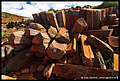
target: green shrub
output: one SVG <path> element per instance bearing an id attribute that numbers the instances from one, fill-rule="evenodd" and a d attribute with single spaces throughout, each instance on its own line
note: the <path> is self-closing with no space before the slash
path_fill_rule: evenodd
<path id="1" fill-rule="evenodd" d="M 76 8 L 81 8 L 81 6 L 76 6 Z"/>
<path id="2" fill-rule="evenodd" d="M 49 9 L 47 10 L 49 11 L 55 11 L 55 9 L 51 8 Z"/>
<path id="3" fill-rule="evenodd" d="M 5 35 L 5 32 L 2 32 L 2 37 L 6 36 Z"/>

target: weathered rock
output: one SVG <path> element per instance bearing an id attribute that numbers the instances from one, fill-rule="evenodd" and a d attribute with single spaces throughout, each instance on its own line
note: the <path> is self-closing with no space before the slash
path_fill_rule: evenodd
<path id="1" fill-rule="evenodd" d="M 44 70 L 45 66 L 43 65 L 39 65 L 37 68 L 38 73 L 39 72 L 42 72 Z"/>
<path id="2" fill-rule="evenodd" d="M 35 36 L 34 37 L 32 41 L 33 44 L 40 45 L 40 44 L 45 46 L 45 48 L 47 48 L 49 44 L 50 40 L 50 39 L 47 33 L 41 33 L 43 32 L 40 33 Z"/>
<path id="3" fill-rule="evenodd" d="M 113 29 L 107 29 L 105 30 L 88 30 L 87 33 L 88 35 L 92 35 L 100 37 L 108 37 L 112 35 Z"/>
<path id="4" fill-rule="evenodd" d="M 118 71 L 108 70 L 103 69 L 99 68 L 92 67 L 88 67 L 81 65 L 66 64 L 56 64 L 53 70 L 53 74 L 54 74 L 58 77 L 69 80 L 73 80 L 88 79 L 106 79 L 102 77 L 115 77 L 117 80 L 118 76 Z"/>
<path id="5" fill-rule="evenodd" d="M 28 37 L 34 36 L 40 33 L 41 32 L 43 32 L 35 29 L 29 28 L 28 30 L 27 28 L 25 32 Z"/>
<path id="6" fill-rule="evenodd" d="M 39 15 L 40 14 L 36 13 L 31 15 L 33 16 L 35 22 L 38 23 L 39 23 L 40 18 L 39 17 Z M 39 20 L 37 19 L 39 18 Z"/>
<path id="7" fill-rule="evenodd" d="M 58 25 L 56 17 L 56 14 L 52 11 L 50 11 L 46 13 L 47 15 L 47 17 L 49 21 L 51 26 L 55 27 L 57 30 L 57 32 L 59 28 Z"/>
<path id="8" fill-rule="evenodd" d="M 59 34 L 58 32 L 55 38 L 56 41 L 60 43 L 69 43 L 70 40 L 68 30 L 65 28 L 60 28 L 59 30 Z"/>
<path id="9" fill-rule="evenodd" d="M 1 79 L 4 80 L 17 80 L 17 78 L 9 77 L 11 76 L 1 75 Z"/>
<path id="10" fill-rule="evenodd" d="M 46 32 L 46 31 L 45 27 L 40 24 L 36 23 L 29 23 L 29 28 L 30 28 L 41 31 L 42 32 Z"/>
<path id="11" fill-rule="evenodd" d="M 105 54 L 102 54 L 103 57 L 107 59 L 110 58 L 114 57 L 113 56 L 113 53 L 114 51 L 109 45 L 98 38 L 92 35 L 91 35 L 87 37 L 87 41 L 92 45 L 97 48 Z"/>
<path id="12" fill-rule="evenodd" d="M 82 52 L 82 56 L 83 64 L 87 66 L 93 66 L 94 59 L 94 55 L 92 50 L 90 44 L 88 44 L 87 40 L 87 36 L 85 35 L 81 35 L 81 40 L 82 48 L 80 49 L 84 50 Z"/>
<path id="13" fill-rule="evenodd" d="M 119 37 L 117 36 L 111 36 L 109 37 L 108 38 L 109 44 L 113 47 L 119 47 Z"/>
<path id="14" fill-rule="evenodd" d="M 80 18 L 76 20 L 76 24 L 75 22 L 73 29 L 72 27 L 72 33 L 82 33 L 85 28 L 87 27 L 87 23 L 85 22 L 84 18 Z"/>
<path id="15" fill-rule="evenodd" d="M 32 64 L 31 66 L 30 64 L 30 73 L 32 74 L 36 73 L 37 69 L 36 64 Z"/>
<path id="16" fill-rule="evenodd" d="M 46 50 L 48 57 L 50 57 L 52 59 L 61 59 L 66 53 L 67 44 L 63 44 L 59 43 L 58 42 L 54 40 Z"/>
<path id="17" fill-rule="evenodd" d="M 113 57 L 114 61 L 114 69 L 115 71 L 119 71 L 119 55 L 114 53 L 114 59 Z"/>
<path id="18" fill-rule="evenodd" d="M 49 78 L 51 77 L 52 71 L 55 65 L 56 64 L 52 64 L 50 65 L 49 65 L 45 68 L 43 73 L 44 77 L 48 79 Z"/>
<path id="19" fill-rule="evenodd" d="M 61 27 L 65 27 L 66 29 L 66 21 L 65 14 L 64 10 L 60 10 L 56 12 L 57 21 L 60 28 Z"/>
<path id="20" fill-rule="evenodd" d="M 52 39 L 53 38 L 56 36 L 57 32 L 56 28 L 51 26 L 50 27 L 48 30 L 48 33 Z"/>
<path id="21" fill-rule="evenodd" d="M 30 73 L 28 74 L 23 74 L 19 76 L 17 76 L 17 80 L 35 80 L 37 79 L 33 76 L 34 75 Z"/>
<path id="22" fill-rule="evenodd" d="M 95 55 L 94 65 L 95 67 L 100 68 L 106 69 L 106 66 L 103 58 L 102 55 L 98 49 L 93 49 L 94 57 Z"/>
<path id="23" fill-rule="evenodd" d="M 45 50 L 45 46 L 43 45 L 32 45 L 31 50 L 31 51 L 35 53 L 36 56 L 41 57 L 46 54 Z"/>
<path id="24" fill-rule="evenodd" d="M 29 51 L 29 49 L 25 49 L 27 50 L 24 50 L 20 52 L 19 52 L 12 58 L 11 58 L 4 68 L 3 67 L 2 73 L 5 68 L 7 69 L 7 72 L 15 71 L 19 70 L 22 66 L 28 63 L 32 60 L 32 55 Z"/>
<path id="25" fill-rule="evenodd" d="M 68 15 L 67 19 L 66 28 L 70 31 L 71 31 L 76 21 L 79 17 L 79 15 L 69 14 Z"/>
<path id="26" fill-rule="evenodd" d="M 47 30 L 50 25 L 49 19 L 47 17 L 47 12 L 45 10 L 44 12 L 40 12 L 39 14 L 41 17 L 42 23 L 43 21 L 43 25 Z"/>
<path id="27" fill-rule="evenodd" d="M 106 30 L 109 29 L 109 26 L 105 25 L 107 26 L 102 26 L 101 28 L 102 30 Z"/>
<path id="28" fill-rule="evenodd" d="M 18 32 L 13 32 L 13 34 L 11 34 L 8 38 L 8 42 L 9 40 L 10 45 L 14 46 L 15 45 L 31 45 L 31 38 L 30 38 L 23 34 L 25 33 L 22 31 L 16 31 Z"/>
<path id="29" fill-rule="evenodd" d="M 108 27 L 113 29 L 113 31 L 112 35 L 114 36 L 118 36 L 119 30 L 119 25 L 118 24 L 116 25 L 111 25 Z"/>

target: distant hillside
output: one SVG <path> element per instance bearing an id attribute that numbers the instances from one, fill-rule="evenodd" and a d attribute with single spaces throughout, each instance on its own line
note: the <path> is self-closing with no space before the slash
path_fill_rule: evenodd
<path id="1" fill-rule="evenodd" d="M 5 24 L 12 21 L 21 21 L 23 19 L 29 19 L 29 18 L 21 16 L 20 16 L 13 14 L 5 12 L 2 12 L 1 16 L 2 18 L 1 17 L 2 21 L 2 24 Z"/>

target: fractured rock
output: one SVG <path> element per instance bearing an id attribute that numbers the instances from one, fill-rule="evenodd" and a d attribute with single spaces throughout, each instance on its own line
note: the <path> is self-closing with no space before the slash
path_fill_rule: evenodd
<path id="1" fill-rule="evenodd" d="M 50 25 L 56 28 L 58 32 L 59 27 L 58 29 L 58 26 L 57 19 L 56 18 L 56 14 L 52 11 L 50 11 L 46 13 L 47 15 L 48 20 L 49 18 Z"/>
<path id="2" fill-rule="evenodd" d="M 102 68 L 89 67 L 81 65 L 66 64 L 61 64 L 57 63 L 54 68 L 53 70 L 53 74 L 54 74 L 59 77 L 64 79 L 71 80 L 76 80 L 85 79 L 89 79 L 90 78 L 91 79 L 104 79 L 99 77 L 118 77 L 118 73 L 119 75 L 118 71 L 110 70 L 100 69 Z M 88 77 L 88 78 L 84 78 L 87 77 Z M 89 77 L 94 77 L 92 78 Z"/>
<path id="3" fill-rule="evenodd" d="M 11 46 L 12 45 L 30 45 L 31 43 L 31 38 L 30 38 L 26 36 L 25 36 L 23 31 L 19 31 L 15 32 L 12 32 L 14 33 L 10 35 L 8 39 Z"/>
<path id="4" fill-rule="evenodd" d="M 29 26 L 28 27 L 33 29 L 38 30 L 42 32 L 46 32 L 46 30 L 41 24 L 35 23 L 29 23 Z"/>
<path id="5" fill-rule="evenodd" d="M 65 28 L 60 28 L 59 30 L 59 34 L 58 32 L 55 38 L 56 41 L 60 43 L 69 43 L 70 40 L 68 30 Z"/>
<path id="6" fill-rule="evenodd" d="M 83 35 L 81 36 L 81 40 L 82 48 L 81 49 L 83 50 L 82 53 L 83 64 L 85 64 L 87 66 L 93 66 L 94 59 L 94 55 L 92 50 L 90 44 L 87 44 L 89 43 L 85 40 L 87 40 L 87 36 Z"/>
<path id="7" fill-rule="evenodd" d="M 40 33 L 35 36 L 34 37 L 32 41 L 33 44 L 40 45 L 41 44 L 45 46 L 45 48 L 47 48 L 49 44 L 50 40 L 50 39 L 47 33 L 41 33 L 43 32 Z"/>
<path id="8" fill-rule="evenodd" d="M 97 48 L 105 54 L 101 54 L 104 56 L 102 57 L 108 58 L 112 58 L 113 57 L 113 53 L 114 51 L 109 45 L 98 38 L 92 35 L 91 35 L 87 37 L 87 41 L 92 45 Z"/>
<path id="9" fill-rule="evenodd" d="M 65 27 L 66 29 L 66 21 L 65 14 L 64 10 L 60 10 L 56 12 L 56 15 L 59 27 Z"/>
<path id="10" fill-rule="evenodd" d="M 66 53 L 67 44 L 63 44 L 59 43 L 58 42 L 54 40 L 46 50 L 48 57 L 50 57 L 52 59 L 61 59 Z"/>
<path id="11" fill-rule="evenodd" d="M 87 23 L 85 22 L 84 18 L 80 18 L 76 20 L 76 24 L 75 22 L 73 29 L 72 27 L 72 33 L 82 33 L 85 28 L 87 27 Z"/>
<path id="12" fill-rule="evenodd" d="M 52 39 L 53 38 L 56 36 L 57 32 L 56 28 L 51 26 L 50 27 L 48 30 L 48 33 Z"/>

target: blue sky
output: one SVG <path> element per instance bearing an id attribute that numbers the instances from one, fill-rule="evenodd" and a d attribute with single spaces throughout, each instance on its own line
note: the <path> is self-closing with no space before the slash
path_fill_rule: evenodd
<path id="1" fill-rule="evenodd" d="M 61 1 L 62 2 L 58 1 L 55 2 L 51 1 L 44 1 L 46 2 L 42 1 L 2 1 L 2 7 L 1 5 L 2 9 L 2 12 L 6 12 L 18 15 L 27 17 L 31 17 L 32 19 L 32 14 L 34 13 L 38 13 L 43 11 L 47 11 L 48 9 L 53 8 L 57 10 L 63 9 L 66 8 L 74 7 L 78 6 L 82 6 L 82 7 L 86 5 L 89 5 L 94 6 L 99 5 L 103 3 L 102 1 L 95 1 L 97 2 L 93 1 L 63 1 L 65 2 Z"/>

